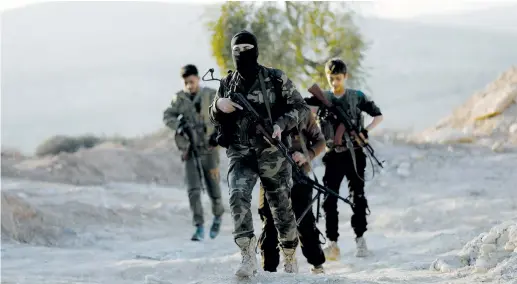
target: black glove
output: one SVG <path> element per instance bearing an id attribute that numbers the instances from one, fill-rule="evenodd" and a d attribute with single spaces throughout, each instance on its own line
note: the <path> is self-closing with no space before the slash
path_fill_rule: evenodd
<path id="1" fill-rule="evenodd" d="M 336 122 L 335 114 L 326 107 L 322 106 L 320 107 L 319 108 L 317 114 L 321 119 L 332 123 Z"/>

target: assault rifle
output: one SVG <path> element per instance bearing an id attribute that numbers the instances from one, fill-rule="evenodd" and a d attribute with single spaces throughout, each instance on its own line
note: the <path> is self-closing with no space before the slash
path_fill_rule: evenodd
<path id="1" fill-rule="evenodd" d="M 383 167 L 382 162 L 379 161 L 375 155 L 374 149 L 372 147 L 364 136 L 359 130 L 357 126 L 352 123 L 351 124 L 351 120 L 345 112 L 340 106 L 336 105 L 329 101 L 327 97 L 321 89 L 317 84 L 313 84 L 308 90 L 313 96 L 320 100 L 323 105 L 327 108 L 336 116 L 340 123 L 337 129 L 335 135 L 341 137 L 346 130 L 350 135 L 350 136 L 355 137 L 357 143 L 363 148 L 367 150 L 369 154 L 382 169 Z"/>
<path id="2" fill-rule="evenodd" d="M 231 99 L 243 107 L 242 111 L 246 111 L 247 115 L 252 119 L 253 124 L 256 128 L 270 144 L 275 146 L 278 149 L 291 165 L 293 170 L 293 179 L 300 183 L 310 186 L 318 191 L 317 195 L 312 200 L 310 204 L 298 219 L 296 224 L 299 224 L 303 218 L 312 207 L 313 204 L 319 197 L 321 193 L 326 195 L 330 194 L 334 196 L 353 207 L 353 205 L 350 200 L 341 196 L 327 187 L 318 183 L 307 176 L 297 164 L 289 153 L 289 149 L 278 139 L 272 138 L 270 132 L 273 128 L 270 122 L 261 117 L 245 97 L 239 93 L 232 93 L 230 96 Z"/>
<path id="3" fill-rule="evenodd" d="M 191 127 L 182 114 L 180 114 L 177 119 L 178 119 L 178 129 L 176 134 L 181 135 L 185 134 L 189 141 L 189 146 L 187 151 L 187 155 L 192 155 L 194 159 L 199 177 L 200 181 L 200 186 L 204 192 L 204 188 L 203 184 L 204 182 L 204 178 L 203 171 L 198 151 L 196 147 L 196 136 L 193 131 Z"/>
<path id="4" fill-rule="evenodd" d="M 319 206 L 319 198 L 321 194 L 327 195 L 330 194 L 348 204 L 353 208 L 353 204 L 348 198 L 344 198 L 332 190 L 327 187 L 322 185 L 306 176 L 302 169 L 297 164 L 289 153 L 289 149 L 278 139 L 274 139 L 271 135 L 273 127 L 269 121 L 262 118 L 244 96 L 239 93 L 230 93 L 230 99 L 243 107 L 243 111 L 252 119 L 253 125 L 255 125 L 257 130 L 264 136 L 267 141 L 278 149 L 291 165 L 293 170 L 293 179 L 300 183 L 310 186 L 318 191 L 316 195 L 296 222 L 298 226 L 303 218 L 312 207 L 314 203 L 318 200 L 318 208 Z M 222 80 L 214 78 L 213 74 L 215 69 L 211 68 L 202 77 L 202 81 L 220 81 Z M 210 72 L 211 78 L 205 80 L 205 78 Z"/>

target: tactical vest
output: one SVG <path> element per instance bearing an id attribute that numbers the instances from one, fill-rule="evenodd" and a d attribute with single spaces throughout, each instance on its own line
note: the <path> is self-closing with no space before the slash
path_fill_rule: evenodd
<path id="1" fill-rule="evenodd" d="M 236 112 L 228 114 L 225 120 L 218 129 L 217 143 L 221 146 L 227 149 L 230 144 L 237 143 L 245 145 L 251 145 L 257 136 L 254 127 L 253 122 L 248 120 L 247 117 L 237 110 Z M 282 87 L 283 83 L 280 72 L 278 70 L 261 66 L 260 72 L 267 72 L 263 78 L 270 77 L 274 91 L 274 99 L 271 100 L 270 109 L 273 122 L 279 117 L 285 113 L 287 109 L 287 103 L 285 99 L 282 95 Z M 237 89 L 237 73 L 229 70 L 229 74 L 220 82 L 224 86 L 224 96 L 226 97 Z M 260 113 L 267 113 L 265 109 L 266 104 L 257 104 L 250 102 L 251 105 Z M 290 146 L 290 138 L 289 134 L 286 130 L 282 135 L 282 141 L 288 145 L 285 146 Z"/>
<path id="2" fill-rule="evenodd" d="M 351 120 L 351 123 L 358 127 L 359 131 L 364 128 L 364 118 L 361 111 L 358 107 L 359 99 L 360 94 L 356 90 L 350 89 L 346 89 L 344 95 L 340 97 L 335 97 L 332 92 L 328 91 L 327 90 L 326 94 L 331 101 L 335 102 L 344 110 L 347 115 Z M 326 142 L 327 148 L 331 148 L 335 146 L 333 141 L 338 124 L 334 124 L 327 120 L 320 120 L 320 126 L 321 130 L 324 135 Z M 346 137 L 342 137 L 344 142 Z"/>
<path id="3" fill-rule="evenodd" d="M 192 104 L 192 111 L 184 114 L 193 130 L 194 138 L 195 141 L 192 141 L 196 147 L 202 150 L 203 149 L 208 147 L 208 140 L 211 133 L 215 130 L 213 125 L 210 121 L 208 114 L 208 110 L 211 103 L 209 92 L 211 91 L 203 87 L 202 87 L 194 99 L 190 99 L 187 94 L 181 92 L 177 94 L 177 100 L 184 100 L 183 104 Z M 191 141 L 183 134 L 176 133 L 175 140 L 177 147 L 181 150 L 187 150 Z M 194 104 L 200 100 L 201 109 L 199 113 L 196 112 Z"/>

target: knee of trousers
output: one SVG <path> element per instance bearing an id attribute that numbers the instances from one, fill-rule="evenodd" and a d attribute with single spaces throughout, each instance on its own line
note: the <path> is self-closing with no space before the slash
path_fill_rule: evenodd
<path id="1" fill-rule="evenodd" d="M 323 209 L 328 212 L 329 211 L 337 211 L 338 205 L 338 200 L 336 197 L 332 196 L 327 196 L 327 197 L 323 202 Z"/>
<path id="2" fill-rule="evenodd" d="M 292 203 L 289 197 L 289 192 L 281 190 L 282 191 L 271 191 L 265 193 L 267 200 L 267 206 L 270 211 L 272 216 L 285 216 L 289 215 L 292 211 Z"/>
<path id="3" fill-rule="evenodd" d="M 360 180 L 359 178 L 355 178 L 351 180 L 349 184 L 349 189 L 352 193 L 353 191 L 354 197 L 359 195 L 359 197 L 364 195 L 364 188 L 365 184 L 363 180 Z"/>
<path id="4" fill-rule="evenodd" d="M 230 194 L 229 203 L 230 210 L 232 214 L 233 215 L 238 214 L 242 214 L 247 215 L 248 211 L 252 210 L 251 209 L 251 196 L 248 196 L 243 189 L 232 189 Z"/>
<path id="5" fill-rule="evenodd" d="M 231 189 L 230 190 L 230 197 L 229 199 L 230 205 L 235 204 L 247 203 L 251 203 L 251 195 L 247 193 L 246 193 L 245 189 L 235 188 Z"/>
<path id="6" fill-rule="evenodd" d="M 364 195 L 360 195 L 354 194 L 353 200 L 354 208 L 353 210 L 354 214 L 363 215 L 363 214 L 366 215 L 366 211 L 368 207 L 368 203 L 366 198 Z"/>
<path id="7" fill-rule="evenodd" d="M 201 189 L 199 188 L 190 188 L 189 190 L 188 188 L 188 193 L 189 197 L 200 196 L 201 194 Z"/>
<path id="8" fill-rule="evenodd" d="M 351 217 L 351 224 L 353 228 L 365 228 L 367 224 L 367 220 L 366 219 L 367 213 L 366 211 L 368 207 L 367 201 L 365 197 L 364 196 L 360 196 L 360 197 L 355 198 L 354 203 L 353 215 Z"/>

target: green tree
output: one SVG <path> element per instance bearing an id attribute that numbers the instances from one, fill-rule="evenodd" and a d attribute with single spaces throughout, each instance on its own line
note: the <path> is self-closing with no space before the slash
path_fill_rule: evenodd
<path id="1" fill-rule="evenodd" d="M 254 33 L 258 41 L 260 54 L 258 59 L 261 64 L 283 70 L 295 82 L 305 88 L 313 83 L 317 83 L 321 86 L 326 86 L 327 82 L 324 70 L 324 65 L 330 58 L 337 57 L 342 58 L 347 63 L 349 74 L 348 85 L 358 87 L 364 82 L 365 72 L 361 65 L 367 46 L 353 20 L 353 14 L 345 4 L 336 2 L 284 2 L 280 5 L 276 2 L 239 2 L 229 1 L 222 5 L 217 18 L 208 22 L 207 26 L 211 34 L 211 44 L 212 52 L 220 69 L 224 72 L 233 68 L 230 43 L 233 35 L 241 30 L 246 29 Z"/>

